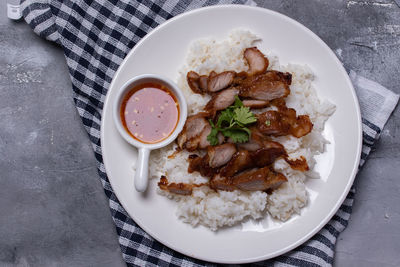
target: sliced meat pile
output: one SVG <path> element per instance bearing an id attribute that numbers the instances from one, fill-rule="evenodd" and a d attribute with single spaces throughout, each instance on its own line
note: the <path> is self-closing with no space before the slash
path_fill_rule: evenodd
<path id="1" fill-rule="evenodd" d="M 297 115 L 296 110 L 286 107 L 285 99 L 290 93 L 290 87 L 292 80 L 291 73 L 268 70 L 269 60 L 255 47 L 244 49 L 243 56 L 248 66 L 248 72 L 225 71 L 218 73 L 213 71 L 206 75 L 201 75 L 193 71 L 187 72 L 187 82 L 194 94 L 211 94 L 211 100 L 204 106 L 204 111 L 188 117 L 185 125 L 177 140 L 178 147 L 194 153 L 190 155 L 188 159 L 189 164 L 188 173 L 198 172 L 203 176 L 209 178 L 209 183 L 202 184 L 169 183 L 167 178 L 162 176 L 158 185 L 161 189 L 180 195 L 191 195 L 193 188 L 206 185 L 215 190 L 231 191 L 235 190 L 250 191 L 264 191 L 276 189 L 283 183 L 287 181 L 286 177 L 273 169 L 272 165 L 277 159 L 282 158 L 295 170 L 305 171 L 309 170 L 306 158 L 290 159 L 283 145 L 272 140 L 271 137 L 291 135 L 297 138 L 303 137 L 312 131 L 313 125 L 307 115 Z M 251 110 L 270 107 L 274 107 L 258 114 L 249 128 L 250 134 L 247 143 L 234 143 L 230 137 L 219 132 L 212 146 L 208 138 L 214 127 L 210 123 L 215 124 L 222 111 L 234 104 L 238 97 L 246 108 L 247 106 Z"/>

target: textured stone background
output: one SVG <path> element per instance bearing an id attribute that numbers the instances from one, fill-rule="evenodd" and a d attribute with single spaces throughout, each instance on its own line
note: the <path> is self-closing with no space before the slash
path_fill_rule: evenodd
<path id="1" fill-rule="evenodd" d="M 73 104 L 71 85 L 62 49 L 36 36 L 25 23 L 7 20 L 5 13 L 6 0 L 1 0 L 0 33 L 0 266 L 123 266 L 116 235 L 106 199 L 98 177 L 90 144 Z M 347 69 L 351 69 L 382 84 L 400 94 L 399 78 L 400 60 L 400 8 L 392 1 L 337 1 L 308 0 L 296 1 L 275 1 L 256 1 L 261 5 L 287 15 L 299 21 L 320 36 L 336 53 Z M 400 128 L 399 109 L 396 109 L 369 159 L 356 180 L 357 195 L 353 213 L 349 226 L 340 236 L 336 250 L 335 262 L 337 266 L 399 266 L 400 230 L 400 185 L 399 176 Z"/>

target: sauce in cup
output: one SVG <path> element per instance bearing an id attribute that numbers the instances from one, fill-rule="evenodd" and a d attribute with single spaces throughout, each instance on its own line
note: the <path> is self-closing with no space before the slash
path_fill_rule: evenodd
<path id="1" fill-rule="evenodd" d="M 134 87 L 125 95 L 121 104 L 120 115 L 122 123 L 126 131 L 135 139 L 143 143 L 152 144 L 160 142 L 169 137 L 174 131 L 179 120 L 179 105 L 177 99 L 166 86 L 156 83 L 143 83 Z"/>

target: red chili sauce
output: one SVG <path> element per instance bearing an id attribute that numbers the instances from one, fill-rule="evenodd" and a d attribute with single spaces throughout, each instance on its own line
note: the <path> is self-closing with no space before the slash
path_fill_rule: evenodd
<path id="1" fill-rule="evenodd" d="M 144 83 L 132 88 L 126 95 L 123 100 L 121 107 L 120 114 L 122 122 L 125 128 L 132 137 L 143 143 L 157 143 L 167 138 L 174 131 L 179 119 L 179 104 L 175 97 L 166 86 L 156 83 Z"/>

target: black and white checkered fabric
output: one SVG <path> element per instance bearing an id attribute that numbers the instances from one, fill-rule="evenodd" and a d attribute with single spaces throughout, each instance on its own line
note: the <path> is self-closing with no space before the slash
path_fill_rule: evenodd
<path id="1" fill-rule="evenodd" d="M 76 106 L 93 146 L 103 187 L 108 198 L 113 219 L 115 223 L 123 258 L 129 266 L 211 266 L 215 264 L 200 261 L 183 255 L 168 248 L 156 241 L 139 227 L 129 216 L 123 208 L 114 194 L 107 177 L 102 158 L 100 131 L 101 114 L 106 94 L 114 74 L 126 55 L 138 41 L 159 24 L 183 12 L 204 6 L 219 4 L 255 4 L 249 0 L 202 0 L 198 1 L 182 0 L 162 0 L 158 1 L 142 0 L 75 0 L 54 1 L 46 0 L 28 0 L 23 2 L 23 15 L 26 21 L 38 35 L 49 40 L 57 43 L 63 48 L 68 65 L 74 93 L 74 99 Z M 347 225 L 352 209 L 354 197 L 354 189 L 349 194 L 337 213 L 327 225 L 309 241 L 292 251 L 282 256 L 267 261 L 256 263 L 256 265 L 299 266 L 330 266 L 333 262 L 335 244 L 339 234 Z M 384 123 L 378 126 L 364 117 L 364 144 L 361 164 L 364 162 L 381 131 Z"/>

